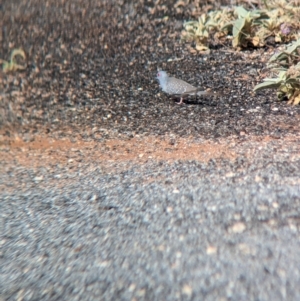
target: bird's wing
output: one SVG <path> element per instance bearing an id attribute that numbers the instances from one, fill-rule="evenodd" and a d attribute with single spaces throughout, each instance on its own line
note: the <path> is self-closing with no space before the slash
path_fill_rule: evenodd
<path id="1" fill-rule="evenodd" d="M 220 92 L 209 91 L 201 90 L 201 88 L 197 88 L 199 89 L 190 90 L 184 93 L 173 94 L 174 96 L 183 97 L 189 96 L 197 94 L 198 96 L 205 95 L 210 95 L 219 96 L 224 95 Z"/>
<path id="2" fill-rule="evenodd" d="M 190 90 L 186 90 L 185 92 L 181 93 L 176 93 L 175 96 L 182 96 L 182 97 L 190 95 L 196 95 L 194 94 L 200 95 L 204 95 L 209 93 L 208 91 L 204 91 L 199 88 L 192 87 L 192 89 Z"/>
<path id="3" fill-rule="evenodd" d="M 195 87 L 184 81 L 173 77 L 170 77 L 168 83 L 168 93 L 171 94 L 176 95 L 186 93 L 189 91 L 197 89 Z"/>

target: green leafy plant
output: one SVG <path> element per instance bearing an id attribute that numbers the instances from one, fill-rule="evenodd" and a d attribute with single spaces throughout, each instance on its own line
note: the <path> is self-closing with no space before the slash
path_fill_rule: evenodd
<path id="1" fill-rule="evenodd" d="M 295 105 L 300 104 L 300 39 L 291 45 L 287 47 L 284 51 L 274 54 L 270 59 L 268 63 L 269 68 L 278 75 L 277 77 L 264 79 L 263 82 L 255 86 L 254 91 L 257 91 L 265 89 L 270 89 L 274 88 L 277 89 L 277 96 L 279 100 L 288 99 L 288 103 Z"/>
<path id="2" fill-rule="evenodd" d="M 21 49 L 14 49 L 11 54 L 10 59 L 9 61 L 0 60 L 3 63 L 3 67 L 2 65 L 3 72 L 9 72 L 26 69 L 26 66 L 21 65 L 17 63 L 16 58 L 17 56 L 21 56 L 25 61 L 26 57 L 25 52 Z"/>
<path id="3" fill-rule="evenodd" d="M 256 27 L 261 25 L 263 20 L 268 19 L 268 15 L 263 11 L 259 10 L 248 11 L 242 7 L 236 7 L 234 14 L 237 18 L 223 27 L 222 30 L 227 29 L 231 33 L 233 37 L 232 44 L 233 47 L 246 47 L 250 41 L 253 45 L 258 45 L 262 44 L 258 36 L 256 36 Z"/>
<path id="4" fill-rule="evenodd" d="M 268 67 L 282 67 L 287 68 L 292 65 L 294 65 L 298 63 L 300 59 L 300 39 L 299 39 L 293 43 L 289 46 L 286 47 L 286 49 L 280 52 L 276 53 L 270 58 L 268 63 Z"/>
<path id="5" fill-rule="evenodd" d="M 185 22 L 184 26 L 186 31 L 182 38 L 188 41 L 195 40 L 197 46 L 199 47 L 203 46 L 202 50 L 206 50 L 208 48 L 207 46 L 207 42 L 209 35 L 209 34 L 208 16 L 204 15 L 200 16 L 198 20 L 199 21 L 195 21 Z"/>
<path id="6" fill-rule="evenodd" d="M 208 44 L 209 37 L 212 32 L 218 33 L 218 37 L 226 35 L 226 32 L 221 30 L 222 27 L 231 20 L 232 20 L 233 16 L 232 11 L 228 10 L 224 10 L 220 11 L 213 11 L 208 14 L 203 14 L 199 17 L 198 21 L 194 21 L 184 22 L 184 30 L 182 33 L 182 39 L 188 41 L 195 41 L 197 50 L 205 50 L 209 49 Z"/>
<path id="7" fill-rule="evenodd" d="M 297 39 L 300 35 L 296 32 L 300 29 L 300 0 L 295 0 L 291 1 L 285 0 L 265 0 L 263 5 L 258 9 L 252 10 L 248 10 L 241 6 L 230 8 L 223 8 L 222 10 L 212 11 L 206 14 L 202 14 L 198 21 L 190 21 L 184 23 L 184 29 L 182 33 L 183 40 L 192 41 L 196 41 L 196 49 L 200 50 L 204 49 L 208 49 L 209 39 L 214 33 L 214 37 L 232 39 L 232 46 L 235 48 L 244 48 L 249 46 L 260 47 L 264 46 L 269 37 L 274 37 L 275 43 L 286 43 Z"/>

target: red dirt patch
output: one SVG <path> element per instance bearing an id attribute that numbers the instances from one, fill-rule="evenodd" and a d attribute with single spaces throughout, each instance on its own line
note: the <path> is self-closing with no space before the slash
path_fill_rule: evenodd
<path id="1" fill-rule="evenodd" d="M 143 163 L 149 160 L 162 161 L 185 160 L 195 160 L 201 162 L 206 162 L 210 160 L 219 158 L 233 160 L 239 156 L 243 155 L 249 158 L 255 158 L 259 152 L 265 151 L 269 152 L 276 145 L 276 153 L 285 152 L 290 148 L 291 154 L 290 159 L 294 159 L 299 157 L 299 137 L 293 136 L 277 139 L 269 136 L 259 137 L 244 135 L 241 137 L 232 137 L 225 139 L 221 139 L 217 142 L 206 140 L 202 142 L 195 142 L 195 140 L 187 138 L 158 138 L 153 136 L 147 137 L 138 137 L 130 139 L 112 139 L 101 142 L 91 141 L 85 141 L 79 138 L 74 142 L 67 139 L 56 139 L 49 137 L 36 136 L 32 141 L 27 142 L 17 136 L 10 138 L 0 135 L 0 148 L 1 162 L 3 166 L 22 166 L 29 167 L 52 166 L 58 164 L 78 165 L 80 163 L 98 162 L 101 167 L 110 166 L 116 163 L 122 163 L 130 162 Z M 275 154 L 272 150 L 271 153 Z"/>
<path id="2" fill-rule="evenodd" d="M 0 173 L 6 174 L 20 167 L 24 167 L 34 172 L 40 168 L 44 168 L 48 171 L 53 170 L 55 177 L 45 182 L 39 172 L 37 177 L 33 176 L 33 180 L 30 185 L 58 187 L 62 188 L 73 181 L 72 177 L 64 178 L 64 173 L 60 174 L 60 166 L 71 173 L 81 170 L 88 172 L 90 167 L 92 172 L 95 166 L 100 167 L 103 173 L 121 172 L 128 169 L 133 164 L 143 164 L 149 161 L 161 161 L 165 162 L 194 160 L 205 163 L 211 159 L 226 159 L 234 162 L 238 157 L 247 158 L 251 161 L 266 156 L 281 161 L 287 160 L 291 161 L 300 159 L 300 136 L 287 136 L 278 139 L 269 136 L 259 137 L 247 135 L 229 137 L 216 142 L 205 140 L 198 142 L 190 138 L 157 138 L 153 136 L 147 137 L 137 137 L 130 139 L 113 139 L 102 141 L 86 141 L 79 138 L 73 142 L 68 139 L 57 139 L 47 136 L 36 136 L 30 141 L 25 141 L 15 134 L 15 138 L 5 136 L 0 134 L 0 154 L 1 158 Z M 0 191 L 11 192 L 17 190 L 28 189 L 28 182 L 13 176 L 4 181 L 0 186 Z M 146 182 L 158 181 L 150 176 L 142 180 Z"/>
<path id="3" fill-rule="evenodd" d="M 10 163 L 14 162 L 18 165 L 29 166 L 44 166 L 48 164 L 64 163 L 84 157 L 84 161 L 96 161 L 104 165 L 108 162 L 129 161 L 136 161 L 143 162 L 149 159 L 158 160 L 194 160 L 206 162 L 211 159 L 221 158 L 235 159 L 235 152 L 229 149 L 228 144 L 208 142 L 200 143 L 196 143 L 189 139 L 161 139 L 153 137 L 139 138 L 133 138 L 129 140 L 119 140 L 115 139 L 102 142 L 88 142 L 81 140 L 74 142 L 67 140 L 56 140 L 52 138 L 44 137 L 36 137 L 34 141 L 27 142 L 17 137 L 14 139 L 0 139 L 2 163 Z"/>

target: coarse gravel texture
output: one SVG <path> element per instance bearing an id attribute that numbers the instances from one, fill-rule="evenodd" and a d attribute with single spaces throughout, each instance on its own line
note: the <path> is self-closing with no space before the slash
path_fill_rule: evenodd
<path id="1" fill-rule="evenodd" d="M 200 8 L 197 1 L 114 1 L 4 0 L 1 4 L 2 24 L 0 58 L 7 59 L 14 48 L 22 47 L 27 54 L 25 71 L 0 75 L 0 300 L 232 300 L 300 300 L 300 182 L 299 107 L 292 107 L 283 102 L 276 102 L 275 91 L 252 92 L 253 86 L 268 74 L 265 64 L 277 45 L 262 49 L 237 52 L 224 45 L 213 42 L 211 54 L 197 55 L 192 46 L 179 42 L 183 21 L 197 18 L 202 11 L 209 8 L 209 3 Z M 192 84 L 221 93 L 217 96 L 188 99 L 183 106 L 160 91 L 155 75 L 159 68 Z"/>
<path id="2" fill-rule="evenodd" d="M 86 162 L 75 157 L 69 164 L 50 165 L 43 157 L 43 153 L 31 152 L 45 164 L 35 167 L 7 165 L 3 185 L 14 189 L 2 192 L 1 213 L 3 232 L 1 239 L 1 269 L 0 288 L 3 300 L 210 300 L 298 300 L 300 295 L 299 218 L 299 163 L 299 138 L 288 144 L 288 149 L 277 140 L 264 143 L 255 159 L 247 157 L 247 150 L 259 148 L 259 142 L 243 142 L 244 153 L 240 152 L 235 160 L 213 159 L 203 162 L 193 160 L 172 162 L 149 160 L 143 163 L 123 161 L 108 166 L 106 161 Z M 276 154 L 268 158 L 270 151 Z M 78 160 L 80 165 L 73 164 Z"/>

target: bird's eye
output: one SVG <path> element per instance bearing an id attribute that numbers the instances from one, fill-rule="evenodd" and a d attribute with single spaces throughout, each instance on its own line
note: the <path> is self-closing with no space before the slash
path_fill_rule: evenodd
<path id="1" fill-rule="evenodd" d="M 159 78 L 160 74 L 160 73 L 158 73 L 157 75 Z"/>

